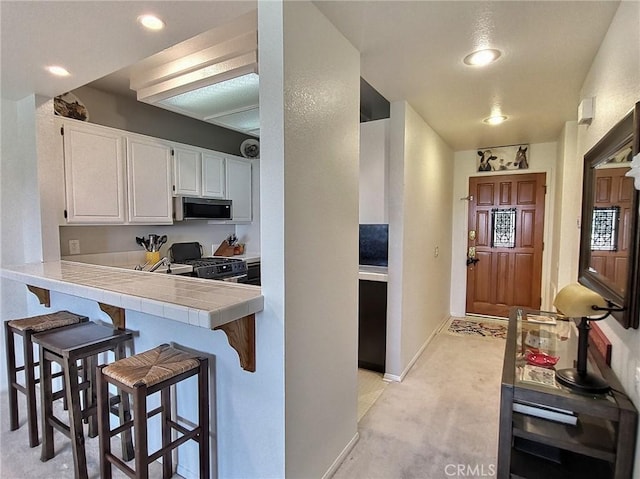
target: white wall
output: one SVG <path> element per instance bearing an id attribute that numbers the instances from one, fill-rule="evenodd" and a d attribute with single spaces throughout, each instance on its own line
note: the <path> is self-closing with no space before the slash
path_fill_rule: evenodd
<path id="1" fill-rule="evenodd" d="M 389 153 L 389 119 L 360 123 L 360 132 L 359 209 L 359 224 L 388 224 L 388 199 L 389 189 L 388 185 L 389 165 L 388 161 Z"/>
<path id="2" fill-rule="evenodd" d="M 553 299 L 560 288 L 577 280 L 577 274 L 579 255 L 581 204 L 581 183 L 577 183 L 576 179 L 581 182 L 583 159 L 576 153 L 578 124 L 575 120 L 566 123 L 559 138 L 557 152 L 557 185 L 554 197 L 556 212 L 553 224 L 553 236 L 550 249 L 551 259 L 551 267 L 549 283 L 548 298 Z"/>
<path id="3" fill-rule="evenodd" d="M 450 238 L 452 213 L 450 195 L 453 180 L 452 151 L 421 117 L 405 102 L 392 102 L 391 107 L 389 174 L 389 271 L 386 376 L 391 379 L 402 379 L 419 354 L 449 313 L 451 246 Z"/>
<path id="4" fill-rule="evenodd" d="M 477 149 L 455 152 L 454 159 L 455 179 L 451 198 L 453 208 L 452 250 L 453 260 L 451 266 L 452 275 L 451 280 L 451 316 L 464 316 L 465 312 L 466 290 L 466 264 L 468 213 L 468 201 L 460 199 L 469 196 L 468 186 L 470 177 L 484 175 L 477 172 Z M 528 152 L 530 168 L 521 173 L 531 173 L 546 172 L 547 193 L 545 199 L 544 244 L 550 244 L 555 211 L 553 202 L 555 189 L 557 143 L 546 143 L 530 144 Z M 550 248 L 545 248 L 542 261 L 542 309 L 549 308 L 552 300 L 550 296 L 549 287 L 551 272 L 551 257 Z M 497 172 L 489 173 L 493 175 L 506 174 L 517 174 L 518 170 L 511 170 L 503 173 Z"/>
<path id="5" fill-rule="evenodd" d="M 285 214 L 278 238 L 263 227 L 262 255 L 276 255 L 279 265 L 264 265 L 268 275 L 263 284 L 267 302 L 272 291 L 267 285 L 277 279 L 284 279 L 284 290 L 279 290 L 285 328 L 285 476 L 293 478 L 320 478 L 331 469 L 335 460 L 356 437 L 357 369 L 358 213 L 359 77 L 359 54 L 311 2 L 259 2 L 259 13 L 269 10 L 272 23 L 259 23 L 259 31 L 268 32 L 272 42 L 281 34 L 283 55 L 269 56 L 271 44 L 264 45 L 260 36 L 261 98 L 267 99 L 261 106 L 262 123 L 261 136 L 263 143 L 282 129 L 285 142 L 277 149 L 265 144 L 261 158 L 264 176 L 263 187 L 272 189 L 268 196 L 262 195 L 262 224 L 267 225 L 274 214 Z M 274 266 L 281 278 L 275 278 L 271 270 Z M 266 180 L 277 182 L 265 185 Z"/>
<path id="6" fill-rule="evenodd" d="M 640 2 L 621 2 L 617 12 L 594 60 L 581 90 L 580 98 L 595 97 L 595 107 L 594 118 L 591 125 L 578 127 L 578 153 L 581 158 L 613 126 L 640 101 L 640 17 Z M 636 369 L 640 367 L 640 330 L 635 329 L 624 330 L 614 318 L 607 318 L 598 324 L 612 344 L 612 368 L 622 383 L 626 391 L 636 406 L 640 408 L 640 394 L 634 380 Z M 640 441 L 637 441 L 635 471 L 637 476 L 640 469 Z M 580 189 L 579 178 L 574 178 L 574 188 Z"/>

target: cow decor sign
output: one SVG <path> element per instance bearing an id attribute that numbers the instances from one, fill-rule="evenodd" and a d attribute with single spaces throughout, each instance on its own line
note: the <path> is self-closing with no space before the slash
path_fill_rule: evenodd
<path id="1" fill-rule="evenodd" d="M 524 169 L 529 169 L 529 164 L 528 153 L 529 145 L 516 145 L 514 146 L 506 146 L 481 149 L 477 151 L 478 159 L 478 172 L 484 172 Z"/>

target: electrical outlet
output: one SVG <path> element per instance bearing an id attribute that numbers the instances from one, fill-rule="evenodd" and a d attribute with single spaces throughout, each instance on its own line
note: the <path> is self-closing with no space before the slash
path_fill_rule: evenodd
<path id="1" fill-rule="evenodd" d="M 80 253 L 80 241 L 78 240 L 69 240 L 69 251 L 71 255 L 81 254 Z"/>

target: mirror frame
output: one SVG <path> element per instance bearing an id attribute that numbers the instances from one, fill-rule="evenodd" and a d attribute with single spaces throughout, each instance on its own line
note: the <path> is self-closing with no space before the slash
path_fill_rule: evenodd
<path id="1" fill-rule="evenodd" d="M 631 234 L 629 252 L 629 264 L 626 289 L 624 294 L 619 290 L 615 288 L 600 275 L 589 268 L 591 256 L 591 227 L 593 216 L 595 185 L 595 168 L 606 161 L 628 142 L 632 140 L 632 155 L 635 156 L 640 151 L 640 102 L 638 102 L 632 111 L 619 122 L 592 148 L 584 156 L 583 195 L 580 246 L 579 275 L 579 282 L 598 293 L 604 297 L 623 307 L 624 311 L 611 313 L 624 328 L 638 328 L 640 311 L 640 213 L 639 209 L 640 201 L 640 192 L 634 189 L 633 209 L 634 213 L 631 218 Z"/>

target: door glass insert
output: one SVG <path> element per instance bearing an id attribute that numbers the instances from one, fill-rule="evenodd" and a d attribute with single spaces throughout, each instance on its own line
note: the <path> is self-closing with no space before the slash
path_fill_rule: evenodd
<path id="1" fill-rule="evenodd" d="M 592 227 L 591 246 L 591 251 L 617 251 L 617 236 L 618 230 L 617 226 L 619 217 L 620 206 L 614 206 L 612 207 L 594 207 Z"/>
<path id="2" fill-rule="evenodd" d="M 516 209 L 514 208 L 502 209 L 496 208 L 491 210 L 492 220 L 492 247 L 497 247 L 514 248 L 516 239 Z"/>

